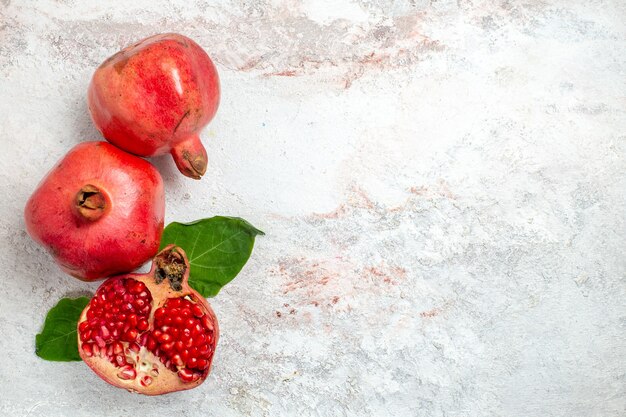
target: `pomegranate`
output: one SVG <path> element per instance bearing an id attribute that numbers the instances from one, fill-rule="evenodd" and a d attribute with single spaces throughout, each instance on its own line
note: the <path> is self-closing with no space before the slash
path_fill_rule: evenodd
<path id="1" fill-rule="evenodd" d="M 31 237 L 49 251 L 64 271 L 80 279 L 90 281 L 136 269 L 156 254 L 163 229 L 165 206 L 163 184 L 160 174 L 150 163 L 138 157 L 128 154 L 105 142 L 85 142 L 74 147 L 43 179 L 26 204 L 25 211 L 26 228 Z"/>
<path id="2" fill-rule="evenodd" d="M 189 263 L 183 249 L 170 244 L 155 257 L 151 271 L 146 274 L 131 274 L 111 277 L 101 285 L 80 316 L 78 324 L 78 343 L 80 356 L 102 379 L 115 386 L 146 395 L 156 395 L 193 388 L 201 384 L 209 373 L 219 334 L 217 319 L 212 309 L 205 299 L 188 285 Z"/>
<path id="3" fill-rule="evenodd" d="M 108 141 L 131 153 L 145 157 L 171 153 L 179 170 L 188 177 L 198 179 L 205 173 L 207 165 L 207 155 L 198 135 L 201 129 L 212 120 L 217 110 L 220 96 L 219 78 L 215 66 L 204 50 L 196 43 L 183 35 L 170 33 L 152 36 L 120 51 L 103 62 L 94 74 L 88 92 L 88 102 L 92 118 L 96 126 Z"/>

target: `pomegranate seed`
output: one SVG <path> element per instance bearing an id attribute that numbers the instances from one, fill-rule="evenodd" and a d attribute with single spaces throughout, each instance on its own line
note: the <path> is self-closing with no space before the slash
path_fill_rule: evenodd
<path id="1" fill-rule="evenodd" d="M 183 342 L 179 340 L 175 342 L 174 347 L 177 351 L 182 351 L 184 347 Z"/>
<path id="2" fill-rule="evenodd" d="M 160 346 L 161 349 L 167 352 L 171 350 L 173 347 L 174 343 L 172 342 L 168 343 L 165 343 L 161 345 Z"/>
<path id="3" fill-rule="evenodd" d="M 165 316 L 162 321 L 164 325 L 172 325 L 173 321 L 172 317 L 168 316 Z"/>
<path id="4" fill-rule="evenodd" d="M 153 351 L 155 348 L 157 344 L 156 340 L 154 338 L 150 337 L 147 338 L 145 345 L 148 350 Z"/>
<path id="5" fill-rule="evenodd" d="M 183 324 L 184 320 L 182 317 L 178 316 L 177 316 L 173 318 L 173 323 L 177 326 L 181 326 Z"/>
<path id="6" fill-rule="evenodd" d="M 199 351 L 198 347 L 195 347 L 195 346 L 190 349 L 189 350 L 189 356 L 192 357 L 197 357 L 199 353 Z"/>
<path id="7" fill-rule="evenodd" d="M 196 304 L 191 309 L 192 314 L 196 317 L 201 317 L 203 314 L 203 312 L 200 306 Z"/>
<path id="8" fill-rule="evenodd" d="M 100 330 L 100 335 L 101 333 L 102 338 L 106 340 L 107 339 L 110 337 L 110 333 L 106 326 L 102 326 Z"/>
<path id="9" fill-rule="evenodd" d="M 112 333 L 112 337 L 114 338 L 118 338 L 120 333 L 118 329 L 116 328 L 114 329 L 113 329 Z"/>
<path id="10" fill-rule="evenodd" d="M 147 316 L 150 312 L 151 308 L 151 306 L 150 304 L 146 304 L 143 309 L 140 310 L 140 311 L 142 314 Z"/>
<path id="11" fill-rule="evenodd" d="M 202 333 L 194 337 L 194 345 L 197 346 L 203 345 L 206 341 L 206 336 Z"/>
<path id="12" fill-rule="evenodd" d="M 90 319 L 94 318 L 95 316 L 95 312 L 91 309 L 90 308 L 87 312 L 87 318 Z"/>
<path id="13" fill-rule="evenodd" d="M 86 321 L 84 321 L 80 323 L 78 328 L 80 332 L 84 332 L 89 326 L 88 322 Z"/>
<path id="14" fill-rule="evenodd" d="M 124 351 L 123 346 L 119 341 L 115 341 L 112 345 L 114 354 L 120 354 Z"/>
<path id="15" fill-rule="evenodd" d="M 138 299 L 134 301 L 134 306 L 138 309 L 140 309 L 144 307 L 146 303 L 143 299 Z"/>
<path id="16" fill-rule="evenodd" d="M 120 321 L 116 322 L 114 326 L 118 329 L 122 329 L 124 327 L 125 323 L 123 321 Z"/>
<path id="17" fill-rule="evenodd" d="M 139 295 L 139 297 L 143 298 L 148 299 L 148 297 L 149 295 L 147 291 L 142 291 Z"/>
<path id="18" fill-rule="evenodd" d="M 113 356 L 113 347 L 112 345 L 108 345 L 106 349 L 106 356 L 110 358 Z"/>
<path id="19" fill-rule="evenodd" d="M 83 333 L 80 334 L 81 340 L 81 341 L 85 341 L 90 340 L 91 336 L 91 330 L 88 330 Z"/>
<path id="20" fill-rule="evenodd" d="M 140 346 L 136 343 L 132 342 L 134 343 L 130 343 L 128 347 L 130 351 L 137 352 L 139 352 L 140 348 Z"/>
<path id="21" fill-rule="evenodd" d="M 149 376 L 146 375 L 142 377 L 140 381 L 141 384 L 146 387 L 150 385 L 152 382 L 152 378 Z"/>
<path id="22" fill-rule="evenodd" d="M 159 338 L 159 342 L 162 343 L 166 343 L 171 341 L 172 340 L 172 336 L 166 333 L 163 333 Z"/>
<path id="23" fill-rule="evenodd" d="M 208 344 L 204 344 L 198 348 L 198 351 L 199 355 L 204 356 L 206 356 L 209 352 L 210 351 L 210 347 Z"/>
<path id="24" fill-rule="evenodd" d="M 204 334 L 204 329 L 200 324 L 196 324 L 193 328 L 192 330 L 192 334 L 195 336 L 202 334 Z"/>
<path id="25" fill-rule="evenodd" d="M 181 359 L 184 361 L 186 361 L 189 356 L 189 351 L 185 349 L 180 352 Z"/>
<path id="26" fill-rule="evenodd" d="M 208 361 L 204 359 L 201 359 L 197 361 L 197 363 L 196 368 L 202 370 L 206 369 L 209 365 L 209 363 Z"/>
<path id="27" fill-rule="evenodd" d="M 186 308 L 188 309 L 181 310 L 180 315 L 181 317 L 186 318 L 190 317 L 192 314 L 190 310 L 190 309 Z"/>
<path id="28" fill-rule="evenodd" d="M 192 382 L 198 379 L 199 375 L 195 374 L 190 370 L 187 368 L 182 368 L 178 373 L 179 377 L 185 382 Z"/>
<path id="29" fill-rule="evenodd" d="M 98 335 L 97 334 L 94 338 L 97 344 L 100 348 L 104 348 L 106 345 L 105 341 Z"/>
<path id="30" fill-rule="evenodd" d="M 176 308 L 181 306 L 182 300 L 181 298 L 172 298 L 174 299 L 169 299 L 166 304 L 168 308 Z"/>
<path id="31" fill-rule="evenodd" d="M 92 348 L 93 344 L 87 343 L 86 343 L 82 345 L 82 347 L 83 351 L 86 356 L 90 357 L 93 355 L 93 351 Z"/>
<path id="32" fill-rule="evenodd" d="M 132 309 L 132 304 L 128 303 L 123 306 L 124 310 L 128 311 L 132 311 L 133 307 Z"/>
<path id="33" fill-rule="evenodd" d="M 140 338 L 139 343 L 140 345 L 145 346 L 147 339 L 150 336 L 146 333 L 144 333 Z"/>
<path id="34" fill-rule="evenodd" d="M 190 329 L 183 329 L 182 333 L 182 337 L 183 336 L 186 338 L 191 336 L 191 332 Z"/>
<path id="35" fill-rule="evenodd" d="M 134 285 L 129 286 L 129 292 L 133 294 L 138 294 L 145 290 L 145 284 L 139 281 L 135 281 Z"/>
<path id="36" fill-rule="evenodd" d="M 180 330 L 178 328 L 174 328 L 174 327 L 170 329 L 168 333 L 174 338 L 176 339 L 180 333 Z"/>
<path id="37" fill-rule="evenodd" d="M 193 368 L 197 367 L 198 361 L 196 357 L 192 357 L 187 360 L 186 364 L 188 368 Z"/>
<path id="38" fill-rule="evenodd" d="M 155 319 L 157 319 L 157 320 L 161 318 L 165 315 L 166 311 L 165 309 L 161 307 L 155 311 Z"/>
<path id="39" fill-rule="evenodd" d="M 124 335 L 124 340 L 125 340 L 130 342 L 135 340 L 138 334 L 136 329 L 129 329 Z"/>
<path id="40" fill-rule="evenodd" d="M 148 329 L 149 328 L 149 324 L 147 320 L 146 319 L 142 319 L 138 321 L 137 325 L 137 329 L 141 331 L 144 331 Z"/>
<path id="41" fill-rule="evenodd" d="M 125 321 L 127 319 L 127 315 L 124 313 L 119 313 L 117 316 L 117 320 L 120 321 Z"/>
<path id="42" fill-rule="evenodd" d="M 122 367 L 120 372 L 116 375 L 121 379 L 127 380 L 134 379 L 136 376 L 136 372 L 134 368 L 130 365 L 125 365 L 127 366 Z"/>
<path id="43" fill-rule="evenodd" d="M 153 332 L 153 336 L 158 339 L 163 333 L 161 330 L 158 329 Z"/>
<path id="44" fill-rule="evenodd" d="M 213 329 L 213 324 L 209 316 L 210 315 L 205 315 L 202 319 L 202 323 L 207 329 L 212 331 Z"/>
<path id="45" fill-rule="evenodd" d="M 118 366 L 122 366 L 126 364 L 126 361 L 124 356 L 122 355 L 116 355 L 115 358 L 115 362 L 116 362 Z"/>
<path id="46" fill-rule="evenodd" d="M 132 313 L 127 316 L 127 322 L 130 326 L 134 327 L 138 324 L 137 315 L 133 313 Z"/>
<path id="47" fill-rule="evenodd" d="M 172 363 L 177 366 L 182 366 L 184 363 L 180 355 L 178 354 L 176 354 L 172 356 Z"/>
<path id="48" fill-rule="evenodd" d="M 93 356 L 100 356 L 100 350 L 98 346 L 99 345 L 93 344 L 92 346 Z"/>
<path id="49" fill-rule="evenodd" d="M 183 343 L 185 347 L 190 348 L 193 346 L 194 342 L 193 338 L 191 337 L 187 337 L 189 338 L 182 338 L 181 340 Z"/>
<path id="50" fill-rule="evenodd" d="M 184 326 L 185 328 L 189 328 L 190 330 L 194 328 L 198 322 L 195 318 L 189 317 L 191 318 L 187 318 L 184 322 Z"/>

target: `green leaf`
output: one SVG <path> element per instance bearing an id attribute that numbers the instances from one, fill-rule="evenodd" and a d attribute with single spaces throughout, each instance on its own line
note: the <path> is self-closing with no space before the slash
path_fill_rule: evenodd
<path id="1" fill-rule="evenodd" d="M 246 221 L 240 218 L 217 216 L 185 224 L 176 222 L 171 223 L 165 228 L 161 242 L 161 249 L 170 244 L 174 244 L 182 248 L 187 254 L 190 264 L 189 285 L 205 297 L 212 297 L 218 294 L 221 288 L 233 279 L 241 270 L 249 258 L 251 254 L 256 236 L 265 234 Z"/>
<path id="2" fill-rule="evenodd" d="M 88 297 L 80 297 L 75 299 L 63 298 L 47 314 L 42 332 L 36 335 L 36 354 L 43 359 L 51 361 L 81 361 L 78 350 L 77 339 L 77 324 L 80 316 L 83 310 L 90 300 Z"/>

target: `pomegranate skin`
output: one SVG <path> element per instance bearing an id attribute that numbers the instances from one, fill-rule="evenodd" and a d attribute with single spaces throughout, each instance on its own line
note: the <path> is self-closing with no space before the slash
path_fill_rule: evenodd
<path id="1" fill-rule="evenodd" d="M 108 141 L 128 152 L 144 157 L 148 157 L 171 153 L 179 170 L 188 177 L 199 179 L 206 171 L 207 155 L 198 135 L 202 128 L 212 120 L 218 108 L 220 96 L 219 78 L 215 66 L 204 50 L 192 40 L 180 34 L 169 33 L 151 36 L 120 51 L 103 62 L 93 75 L 88 92 L 88 102 L 91 116 L 96 126 Z"/>
<path id="2" fill-rule="evenodd" d="M 48 173 L 28 200 L 24 212 L 27 231 L 34 240 L 45 247 L 62 269 L 71 275 L 85 281 L 92 281 L 136 269 L 156 254 L 163 229 L 165 205 L 163 183 L 159 172 L 147 161 L 124 152 L 105 142 L 85 142 L 76 146 Z"/>
<path id="3" fill-rule="evenodd" d="M 204 382 L 210 372 L 219 337 L 219 328 L 216 316 L 206 299 L 188 285 L 189 262 L 184 251 L 173 245 L 168 245 L 155 257 L 151 270 L 145 274 L 129 274 L 111 277 L 102 284 L 79 318 L 77 328 L 77 337 L 79 353 L 84 362 L 102 379 L 112 385 L 133 392 L 151 396 L 195 388 Z M 180 304 L 168 310 L 167 305 L 175 300 Z M 162 333 L 168 333 L 167 340 Z M 198 366 L 202 359 L 204 366 Z M 182 303 L 192 307 L 185 308 Z"/>

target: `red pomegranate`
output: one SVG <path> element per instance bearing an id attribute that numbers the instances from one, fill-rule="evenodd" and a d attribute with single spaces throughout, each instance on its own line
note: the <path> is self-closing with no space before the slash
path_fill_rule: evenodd
<path id="1" fill-rule="evenodd" d="M 104 380 L 114 386 L 147 395 L 156 395 L 193 388 L 201 384 L 208 376 L 219 335 L 219 329 L 215 314 L 205 299 L 188 285 L 189 263 L 183 249 L 170 244 L 155 257 L 151 271 L 146 274 L 131 274 L 112 277 L 103 283 L 82 313 L 78 323 L 78 342 L 80 356 L 90 368 Z"/>
<path id="2" fill-rule="evenodd" d="M 170 33 L 152 36 L 120 51 L 103 62 L 93 75 L 88 94 L 89 109 L 94 123 L 108 141 L 131 153 L 145 157 L 171 153 L 178 168 L 185 176 L 198 179 L 205 173 L 207 165 L 207 155 L 198 135 L 201 129 L 212 120 L 217 110 L 220 96 L 219 78 L 215 66 L 204 50 L 196 43 L 183 35 Z"/>
<path id="3" fill-rule="evenodd" d="M 153 257 L 157 252 L 163 228 L 165 206 L 163 184 L 160 174 L 151 164 L 142 159 L 124 152 L 105 142 L 85 142 L 74 147 L 43 179 L 26 204 L 25 211 L 26 228 L 31 237 L 46 248 L 64 271 L 82 280 L 92 281 L 116 274 L 132 271 Z"/>

